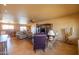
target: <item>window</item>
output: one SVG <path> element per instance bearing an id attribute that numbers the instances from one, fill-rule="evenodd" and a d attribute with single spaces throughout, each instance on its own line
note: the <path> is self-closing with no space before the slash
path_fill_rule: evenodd
<path id="1" fill-rule="evenodd" d="M 28 24 L 25 22 L 27 22 L 25 17 L 20 17 L 19 20 L 19 24 Z"/>
<path id="2" fill-rule="evenodd" d="M 25 11 L 24 10 L 20 10 L 19 12 L 18 10 L 18 15 L 17 15 L 19 23 L 20 24 L 27 24 L 28 23 L 28 19 Z"/>
<path id="3" fill-rule="evenodd" d="M 0 22 L 5 23 L 14 23 L 13 17 L 6 9 L 4 13 L 3 12 L 2 21 Z"/>
<path id="4" fill-rule="evenodd" d="M 26 26 L 20 26 L 20 31 L 26 31 L 26 29 L 27 31 Z"/>
<path id="5" fill-rule="evenodd" d="M 31 31 L 33 34 L 36 33 L 36 27 L 32 25 L 31 30 Z"/>
<path id="6" fill-rule="evenodd" d="M 2 25 L 2 29 L 5 30 L 10 29 L 14 29 L 14 26 L 12 25 Z"/>
<path id="7" fill-rule="evenodd" d="M 5 23 L 9 23 L 13 24 L 15 22 L 13 21 L 14 20 L 4 19 L 0 22 Z"/>

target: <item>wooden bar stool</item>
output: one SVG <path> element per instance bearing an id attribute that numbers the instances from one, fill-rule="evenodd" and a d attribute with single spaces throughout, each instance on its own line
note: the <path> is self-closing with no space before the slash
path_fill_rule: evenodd
<path id="1" fill-rule="evenodd" d="M 7 45 L 8 35 L 0 35 L 0 55 L 6 55 L 7 53 Z"/>
<path id="2" fill-rule="evenodd" d="M 7 41 L 4 41 L 0 42 L 0 55 L 6 55 L 7 53 Z"/>

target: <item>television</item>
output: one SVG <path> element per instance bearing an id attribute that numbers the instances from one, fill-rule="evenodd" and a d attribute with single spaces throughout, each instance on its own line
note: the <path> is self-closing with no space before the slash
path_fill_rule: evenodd
<path id="1" fill-rule="evenodd" d="M 40 32 L 44 32 L 45 34 L 45 28 L 41 28 L 40 31 Z"/>

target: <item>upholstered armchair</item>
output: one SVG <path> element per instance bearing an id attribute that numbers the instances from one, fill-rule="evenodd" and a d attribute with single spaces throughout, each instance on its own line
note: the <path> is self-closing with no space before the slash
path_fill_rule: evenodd
<path id="1" fill-rule="evenodd" d="M 47 36 L 43 33 L 38 33 L 34 35 L 33 38 L 33 48 L 36 53 L 37 48 L 38 49 L 42 49 L 41 50 L 45 51 L 45 50 L 47 43 Z"/>

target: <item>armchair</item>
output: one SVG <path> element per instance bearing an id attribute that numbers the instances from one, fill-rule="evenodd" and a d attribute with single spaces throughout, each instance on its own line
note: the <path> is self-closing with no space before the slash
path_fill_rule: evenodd
<path id="1" fill-rule="evenodd" d="M 46 35 L 42 33 L 39 33 L 34 35 L 33 46 L 34 51 L 36 52 L 37 49 L 41 49 L 41 50 L 45 51 L 47 40 L 47 36 Z"/>

